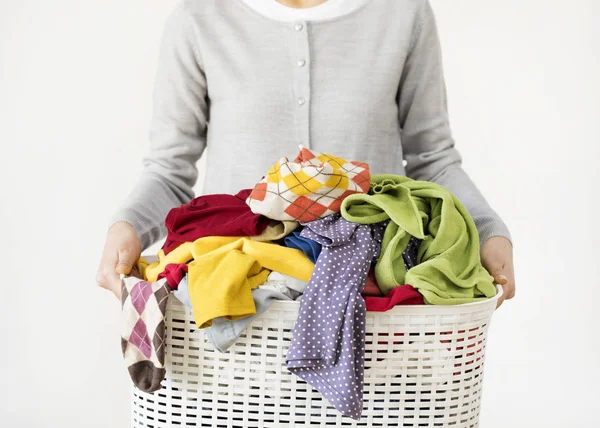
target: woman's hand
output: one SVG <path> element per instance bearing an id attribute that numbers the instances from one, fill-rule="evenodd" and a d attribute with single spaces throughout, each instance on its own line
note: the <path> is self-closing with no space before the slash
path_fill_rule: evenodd
<path id="1" fill-rule="evenodd" d="M 129 274 L 134 265 L 140 257 L 142 248 L 141 243 L 132 225 L 127 222 L 117 222 L 111 226 L 108 232 L 100 264 L 96 278 L 97 285 L 113 292 L 120 301 L 121 294 L 121 285 L 120 274 Z"/>
<path id="2" fill-rule="evenodd" d="M 495 282 L 499 284 L 503 287 L 503 294 L 499 299 L 497 307 L 501 305 L 505 299 L 510 299 L 514 297 L 515 293 L 515 279 L 513 261 L 512 245 L 508 239 L 504 237 L 496 236 L 488 239 L 481 248 L 481 260 L 483 265 L 494 278 Z"/>

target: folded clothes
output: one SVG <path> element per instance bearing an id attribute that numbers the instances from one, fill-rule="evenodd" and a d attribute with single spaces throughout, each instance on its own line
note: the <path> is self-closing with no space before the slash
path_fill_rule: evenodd
<path id="1" fill-rule="evenodd" d="M 492 297 L 496 294 L 493 279 L 481 265 L 478 234 L 472 218 L 458 199 L 443 187 L 431 182 L 414 181 L 406 177 L 391 175 L 374 175 L 371 181 L 371 190 L 369 194 L 357 194 L 349 196 L 343 201 L 341 209 L 342 216 L 349 221 L 364 224 L 373 224 L 390 219 L 383 238 L 381 253 L 375 269 L 377 283 L 385 294 L 399 284 L 409 283 L 423 295 L 426 303 L 445 305 L 466 303 Z M 412 237 L 422 240 L 419 247 L 417 265 L 406 271 L 403 254 Z"/>
<path id="2" fill-rule="evenodd" d="M 262 234 L 270 224 L 271 220 L 261 215 L 253 213 L 245 202 L 252 190 L 242 190 L 236 195 L 219 194 L 202 196 L 192 199 L 189 203 L 170 210 L 165 220 L 165 224 L 168 233 L 165 243 L 162 248 L 165 254 L 167 254 L 184 242 L 192 242 L 200 238 L 210 236 L 254 236 Z"/>
<path id="3" fill-rule="evenodd" d="M 301 235 L 299 230 L 295 230 L 289 235 L 284 238 L 280 243 L 285 246 L 289 248 L 295 248 L 303 251 L 310 260 L 315 263 L 321 251 L 321 245 L 316 242 Z"/>
<path id="4" fill-rule="evenodd" d="M 297 158 L 291 163 L 286 157 L 282 158 L 269 170 L 267 174 L 254 188 L 247 199 L 247 203 L 254 214 L 261 214 L 276 220 L 297 220 L 301 222 L 309 222 L 339 212 L 341 202 L 346 196 L 356 193 L 364 193 L 368 191 L 369 187 L 370 174 L 368 165 L 362 162 L 350 161 L 326 154 L 315 153 L 300 145 L 300 152 Z"/>
<path id="5" fill-rule="evenodd" d="M 364 298 L 367 311 L 380 312 L 384 312 L 389 310 L 398 305 L 420 305 L 424 304 L 423 296 L 410 285 L 402 285 L 394 288 L 385 296 L 382 297 L 366 296 Z"/>

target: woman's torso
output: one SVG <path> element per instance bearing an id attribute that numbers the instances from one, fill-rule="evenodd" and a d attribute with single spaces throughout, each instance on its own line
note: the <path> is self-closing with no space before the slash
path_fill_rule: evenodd
<path id="1" fill-rule="evenodd" d="M 209 102 L 209 122 L 207 136 L 207 170 L 204 193 L 236 193 L 239 189 L 253 186 L 281 156 L 295 157 L 300 143 L 314 150 L 369 163 L 373 173 L 389 173 L 404 174 L 397 97 L 404 63 L 408 54 L 420 0 L 373 0 L 344 16 L 324 21 L 279 22 L 261 15 L 239 0 L 197 0 L 191 2 L 195 24 L 196 41 L 206 77 Z M 233 173 L 223 177 L 223 163 L 228 163 Z"/>

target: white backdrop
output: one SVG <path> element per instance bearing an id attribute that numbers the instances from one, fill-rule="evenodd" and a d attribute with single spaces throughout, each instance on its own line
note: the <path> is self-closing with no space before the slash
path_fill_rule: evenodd
<path id="1" fill-rule="evenodd" d="M 129 379 L 120 354 L 119 304 L 112 296 L 96 287 L 94 279 L 109 216 L 128 193 L 140 169 L 140 155 L 146 149 L 152 87 L 159 39 L 165 19 L 175 0 L 52 0 L 0 0 L 0 176 L 2 184 L 0 246 L 5 293 L 0 306 L 2 337 L 1 354 L 0 423 L 3 427 L 105 427 L 126 428 L 129 421 Z M 452 127 L 467 170 L 511 228 L 515 243 L 517 297 L 497 312 L 490 333 L 481 427 L 600 427 L 600 337 L 596 300 L 600 299 L 598 214 L 600 142 L 600 2 L 593 0 L 497 0 L 433 0 L 442 39 Z"/>

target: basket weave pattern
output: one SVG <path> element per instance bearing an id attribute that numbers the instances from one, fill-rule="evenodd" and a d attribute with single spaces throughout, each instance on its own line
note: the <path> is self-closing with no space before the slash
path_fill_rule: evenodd
<path id="1" fill-rule="evenodd" d="M 481 399 L 486 338 L 496 299 L 473 304 L 454 306 L 401 306 L 384 313 L 367 312 L 364 393 L 364 412 L 360 421 L 343 418 L 311 387 L 287 371 L 285 361 L 299 304 L 295 302 L 275 302 L 266 313 L 253 322 L 226 354 L 218 353 L 205 338 L 203 331 L 196 329 L 193 314 L 172 296 L 168 304 L 166 323 L 167 373 L 161 390 L 150 394 L 134 389 L 132 404 L 132 424 L 133 428 L 211 427 L 477 427 Z"/>

